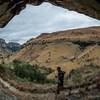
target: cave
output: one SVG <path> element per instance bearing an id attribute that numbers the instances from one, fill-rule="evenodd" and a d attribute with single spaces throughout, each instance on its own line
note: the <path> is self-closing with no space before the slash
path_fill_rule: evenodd
<path id="1" fill-rule="evenodd" d="M 5 26 L 14 16 L 20 13 L 20 11 L 26 7 L 26 4 L 30 4 L 38 6 L 39 5 L 44 2 L 48 2 L 54 5 L 62 7 L 67 9 L 76 11 L 80 13 L 82 13 L 91 17 L 98 19 L 100 19 L 100 1 L 98 0 L 91 0 L 91 3 L 90 0 L 20 0 L 22 1 L 16 0 L 1 0 L 0 3 L 0 26 L 1 28 Z"/>

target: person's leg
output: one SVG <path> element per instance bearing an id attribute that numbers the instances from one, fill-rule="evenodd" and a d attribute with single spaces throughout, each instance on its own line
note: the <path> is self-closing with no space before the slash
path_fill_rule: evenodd
<path id="1" fill-rule="evenodd" d="M 60 88 L 61 92 L 64 88 L 63 84 L 64 84 L 63 80 L 61 80 L 61 84 Z"/>
<path id="2" fill-rule="evenodd" d="M 60 80 L 57 87 L 57 94 L 59 94 L 63 87 L 63 82 Z"/>
<path id="3" fill-rule="evenodd" d="M 57 90 L 57 94 L 61 93 L 60 92 L 60 87 L 58 83 Z"/>
<path id="4" fill-rule="evenodd" d="M 62 81 L 60 79 L 57 87 L 57 93 L 59 94 L 62 89 Z"/>

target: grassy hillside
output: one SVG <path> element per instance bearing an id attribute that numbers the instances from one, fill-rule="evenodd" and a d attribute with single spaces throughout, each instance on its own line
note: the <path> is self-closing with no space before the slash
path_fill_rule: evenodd
<path id="1" fill-rule="evenodd" d="M 100 61 L 100 27 L 89 27 L 91 28 L 78 29 L 70 30 L 66 31 L 56 32 L 49 34 L 51 33 L 44 33 L 37 37 L 30 40 L 25 43 L 20 51 L 11 57 L 11 60 L 18 59 L 25 61 L 31 64 L 36 64 L 40 66 L 40 67 L 44 67 L 49 68 L 56 69 L 57 66 L 61 66 L 63 70 L 64 70 L 68 73 L 73 69 L 75 69 L 83 66 L 88 65 L 92 63 L 92 64 L 100 66 L 99 59 Z"/>

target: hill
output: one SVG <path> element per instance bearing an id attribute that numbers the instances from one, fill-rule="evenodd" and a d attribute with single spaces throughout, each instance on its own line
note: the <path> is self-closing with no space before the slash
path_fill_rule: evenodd
<path id="1" fill-rule="evenodd" d="M 9 59 L 14 61 L 6 64 L 0 64 L 0 100 L 3 98 L 3 99 L 7 98 L 7 100 L 41 100 L 41 99 L 46 100 L 58 100 L 74 99 L 79 100 L 83 99 L 85 100 L 89 100 L 100 99 L 100 92 L 99 94 L 100 88 L 100 38 L 100 27 L 92 27 L 90 28 L 78 29 L 59 32 L 55 32 L 50 34 L 48 33 L 42 34 L 38 37 L 30 40 L 26 43 L 24 44 L 20 50 L 10 57 L 9 58 Z M 58 95 L 56 95 L 56 89 L 55 80 L 49 80 L 54 78 L 54 70 L 57 66 L 61 66 L 66 73 L 65 78 L 65 89 Z M 5 44 L 1 47 L 5 48 Z M 19 61 L 22 60 L 26 62 Z M 4 44 L 4 42 L 1 43 Z M 50 69 L 52 68 L 53 70 Z"/>
<path id="2" fill-rule="evenodd" d="M 44 33 L 37 37 L 30 40 L 22 46 L 22 49 L 14 55 L 13 55 L 11 59 L 13 60 L 15 59 L 19 59 L 27 62 L 31 64 L 36 64 L 42 67 L 50 68 L 54 69 L 58 66 L 61 66 L 66 72 L 70 72 L 73 69 L 75 69 L 79 67 L 87 65 L 93 63 L 91 64 L 99 65 L 100 67 L 99 59 L 100 61 L 100 27 L 92 27 L 88 28 L 78 29 L 64 31 L 51 33 Z"/>

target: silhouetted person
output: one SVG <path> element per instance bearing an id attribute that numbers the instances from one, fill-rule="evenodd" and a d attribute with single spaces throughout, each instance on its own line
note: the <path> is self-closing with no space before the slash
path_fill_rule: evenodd
<path id="1" fill-rule="evenodd" d="M 56 76 L 58 80 L 57 90 L 57 94 L 59 94 L 62 89 L 63 91 L 64 85 L 63 87 L 64 83 L 64 76 L 65 72 L 61 70 L 61 67 L 57 67 L 57 76 Z"/>

